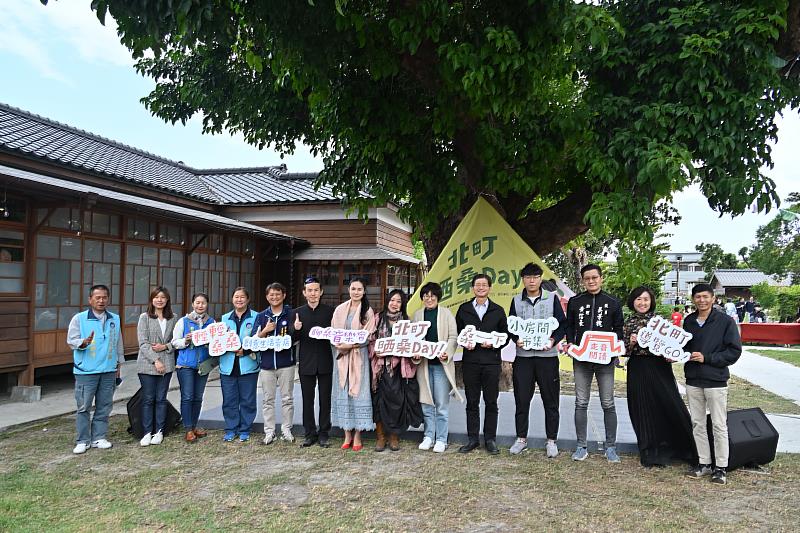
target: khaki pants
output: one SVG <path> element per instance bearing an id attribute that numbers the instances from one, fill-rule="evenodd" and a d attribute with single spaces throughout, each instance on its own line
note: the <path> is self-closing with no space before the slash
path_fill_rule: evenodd
<path id="1" fill-rule="evenodd" d="M 279 387 L 281 393 L 282 431 L 291 431 L 294 411 L 293 406 L 293 394 L 296 366 L 292 366 L 276 369 L 260 371 L 259 379 L 263 393 L 262 411 L 265 434 L 275 433 L 276 424 L 275 417 L 275 408 L 276 388 Z"/>
<path id="2" fill-rule="evenodd" d="M 728 468 L 729 449 L 727 419 L 727 397 L 728 387 L 708 388 L 703 388 L 686 385 L 688 404 L 692 422 L 693 434 L 699 458 L 699 464 L 711 464 L 710 446 L 707 431 L 707 413 L 711 414 L 714 442 L 715 466 L 722 468 Z"/>

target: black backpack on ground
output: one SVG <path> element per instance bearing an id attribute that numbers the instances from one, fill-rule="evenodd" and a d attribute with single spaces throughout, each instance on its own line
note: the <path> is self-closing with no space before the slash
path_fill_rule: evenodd
<path id="1" fill-rule="evenodd" d="M 141 388 L 127 401 L 127 412 L 130 426 L 127 431 L 138 439 L 140 439 L 144 436 L 144 432 L 141 415 L 142 409 L 142 390 Z M 164 436 L 168 435 L 177 426 L 181 423 L 181 416 L 177 409 L 167 400 L 167 412 L 166 423 L 163 432 Z"/>

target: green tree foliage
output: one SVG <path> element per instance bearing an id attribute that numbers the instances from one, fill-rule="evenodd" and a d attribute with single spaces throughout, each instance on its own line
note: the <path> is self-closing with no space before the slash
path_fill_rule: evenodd
<path id="1" fill-rule="evenodd" d="M 706 274 L 706 278 L 710 279 L 714 271 L 718 269 L 733 269 L 738 268 L 738 260 L 735 254 L 725 252 L 719 244 L 711 243 L 701 243 L 695 247 L 697 251 L 703 254 L 699 262 L 701 268 Z"/>
<path id="2" fill-rule="evenodd" d="M 788 287 L 780 287 L 770 286 L 765 282 L 752 287 L 753 296 L 767 310 L 771 319 L 783 322 L 792 322 L 796 319 L 797 315 L 800 310 L 800 285 L 795 285 Z"/>
<path id="3" fill-rule="evenodd" d="M 782 277 L 788 274 L 793 274 L 793 284 L 800 284 L 800 193 L 794 193 L 787 199 L 791 203 L 787 209 L 782 209 L 780 213 L 771 221 L 757 230 L 756 235 L 757 243 L 751 248 L 749 259 L 752 266 L 768 274 L 774 274 Z"/>
<path id="4" fill-rule="evenodd" d="M 777 203 L 774 183 L 759 170 L 772 165 L 768 143 L 777 137 L 776 112 L 798 106 L 798 78 L 782 75 L 794 66 L 776 57 L 794 58 L 795 40 L 782 38 L 787 27 L 787 1 L 735 2 L 695 0 L 603 1 L 544 0 L 379 2 L 363 0 L 92 0 L 101 22 L 109 12 L 117 22 L 121 39 L 137 59 L 136 69 L 157 81 L 154 91 L 142 100 L 151 112 L 169 122 L 183 122 L 200 112 L 206 132 L 239 131 L 249 143 L 291 152 L 296 142 L 306 142 L 325 162 L 319 179 L 356 207 L 393 202 L 400 206 L 399 214 L 420 230 L 432 261 L 477 195 L 490 196 L 512 226 L 541 255 L 557 249 L 592 227 L 598 235 L 647 241 L 653 232 L 647 223 L 656 204 L 695 181 L 717 212 L 739 214 L 754 202 L 763 210 Z"/>

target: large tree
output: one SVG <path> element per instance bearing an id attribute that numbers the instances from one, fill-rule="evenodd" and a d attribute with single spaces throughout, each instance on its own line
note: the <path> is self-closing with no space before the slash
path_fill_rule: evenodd
<path id="1" fill-rule="evenodd" d="M 418 228 L 433 260 L 477 195 L 486 195 L 535 250 L 544 255 L 591 228 L 598 234 L 650 239 L 653 205 L 696 181 L 712 209 L 739 215 L 754 202 L 763 210 L 777 202 L 773 183 L 759 169 L 772 165 L 767 141 L 776 139 L 775 114 L 798 105 L 799 1 L 741 1 L 663 0 L 578 3 L 572 0 L 488 1 L 405 0 L 393 2 L 342 0 L 92 0 L 101 22 L 109 12 L 118 24 L 122 42 L 132 50 L 139 71 L 157 80 L 157 87 L 143 102 L 155 115 L 175 123 L 201 112 L 206 131 L 241 131 L 249 143 L 288 152 L 303 141 L 325 160 L 320 179 L 360 208 L 367 202 L 399 204 L 401 214 Z"/>
<path id="2" fill-rule="evenodd" d="M 706 273 L 706 278 L 710 279 L 714 271 L 718 269 L 736 269 L 738 266 L 738 260 L 735 254 L 725 252 L 719 244 L 713 243 L 701 243 L 695 247 L 697 252 L 702 254 L 701 258 L 698 262 L 702 271 Z"/>

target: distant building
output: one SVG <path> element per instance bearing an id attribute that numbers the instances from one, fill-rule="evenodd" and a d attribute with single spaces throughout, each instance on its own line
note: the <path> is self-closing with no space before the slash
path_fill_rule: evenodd
<path id="1" fill-rule="evenodd" d="M 679 298 L 682 302 L 691 300 L 691 291 L 695 284 L 702 282 L 706 279 L 706 273 L 702 270 L 699 262 L 702 257 L 702 253 L 696 252 L 664 252 L 663 257 L 670 263 L 671 269 L 664 275 L 662 290 L 662 304 L 673 304 Z"/>
<path id="2" fill-rule="evenodd" d="M 780 279 L 775 276 L 769 275 L 755 269 L 718 269 L 713 272 L 710 282 L 716 294 L 728 298 L 737 298 L 741 297 L 747 299 L 752 295 L 751 288 L 755 285 L 765 282 L 772 286 L 788 286 L 792 283 L 790 279 Z"/>

